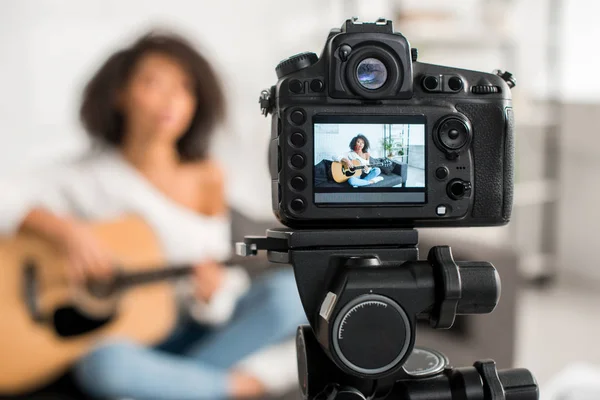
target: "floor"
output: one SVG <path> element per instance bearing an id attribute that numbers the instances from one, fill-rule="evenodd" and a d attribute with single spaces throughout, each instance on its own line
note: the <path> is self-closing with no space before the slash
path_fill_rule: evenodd
<path id="1" fill-rule="evenodd" d="M 595 285 L 570 282 L 558 284 L 550 289 L 527 289 L 522 292 L 519 303 L 518 324 L 518 331 L 516 347 L 516 366 L 529 368 L 536 377 L 541 388 L 542 400 L 550 399 L 547 393 L 560 376 L 570 372 L 566 370 L 583 367 L 580 363 L 585 363 L 583 370 L 576 369 L 577 378 L 593 370 L 593 377 L 587 380 L 598 380 L 594 383 L 600 384 L 600 375 L 596 375 L 600 369 L 600 284 Z M 600 393 L 597 392 L 593 398 L 600 399 Z"/>

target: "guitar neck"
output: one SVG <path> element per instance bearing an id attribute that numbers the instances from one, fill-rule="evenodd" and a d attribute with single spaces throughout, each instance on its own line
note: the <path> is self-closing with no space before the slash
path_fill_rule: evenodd
<path id="1" fill-rule="evenodd" d="M 370 165 L 365 165 L 355 166 L 354 169 L 362 169 L 366 168 L 379 167 L 383 165 L 381 164 L 372 164 Z"/>
<path id="2" fill-rule="evenodd" d="M 118 276 L 115 283 L 115 288 L 119 290 L 127 289 L 136 286 L 160 281 L 164 280 L 180 278 L 188 275 L 192 273 L 195 267 L 189 264 L 184 264 L 182 265 L 178 265 L 168 266 L 164 268 L 154 270 L 145 272 L 131 273 L 123 273 Z"/>
<path id="3" fill-rule="evenodd" d="M 114 283 L 114 289 L 119 290 L 124 290 L 132 287 L 156 282 L 166 280 L 184 277 L 192 273 L 197 266 L 190 264 L 183 264 L 179 265 L 173 265 L 148 271 L 131 273 L 120 273 Z M 232 261 L 225 261 L 223 265 L 229 265 L 233 264 Z"/>

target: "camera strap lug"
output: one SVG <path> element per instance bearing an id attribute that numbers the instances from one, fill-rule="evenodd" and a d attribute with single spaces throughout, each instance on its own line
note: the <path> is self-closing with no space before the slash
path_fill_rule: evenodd
<path id="1" fill-rule="evenodd" d="M 274 90 L 274 86 L 269 89 L 262 90 L 259 98 L 259 102 L 262 114 L 266 117 L 273 111 L 274 105 L 274 98 L 273 94 Z"/>

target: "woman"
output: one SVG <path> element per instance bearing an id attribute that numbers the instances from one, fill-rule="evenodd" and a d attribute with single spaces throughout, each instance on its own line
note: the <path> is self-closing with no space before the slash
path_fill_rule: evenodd
<path id="1" fill-rule="evenodd" d="M 367 186 L 380 181 L 384 179 L 378 175 L 382 174 L 380 168 L 375 167 L 373 168 L 369 167 L 370 160 L 370 156 L 368 152 L 370 146 L 367 137 L 361 134 L 357 134 L 351 141 L 349 145 L 351 151 L 344 156 L 338 158 L 337 161 L 341 161 L 349 170 L 355 167 L 352 161 L 357 160 L 364 166 L 360 177 L 353 176 L 348 181 L 349 184 L 354 187 Z"/>
<path id="2" fill-rule="evenodd" d="M 150 34 L 141 38 L 132 46 L 113 54 L 86 86 L 80 114 L 84 126 L 98 146 L 84 158 L 50 174 L 42 172 L 33 179 L 12 186 L 11 197 L 4 196 L 0 203 L 0 233 L 9 234 L 28 230 L 43 236 L 68 254 L 70 277 L 75 281 L 110 278 L 113 272 L 112 254 L 94 238 L 82 220 L 109 220 L 124 214 L 140 214 L 153 229 L 169 263 L 198 261 L 192 289 L 180 293 L 189 305 L 171 339 L 156 348 L 147 348 L 116 337 L 101 343 L 75 366 L 76 380 L 84 391 L 100 398 L 164 399 L 169 400 L 240 398 L 265 395 L 290 379 L 272 368 L 262 355 L 285 354 L 287 363 L 295 364 L 293 347 L 281 343 L 291 337 L 304 318 L 291 271 L 287 270 L 266 276 L 251 287 L 244 270 L 224 268 L 219 262 L 228 258 L 230 249 L 229 224 L 224 196 L 223 170 L 207 155 L 213 129 L 224 118 L 225 100 L 218 79 L 208 62 L 185 39 L 169 34 Z"/>

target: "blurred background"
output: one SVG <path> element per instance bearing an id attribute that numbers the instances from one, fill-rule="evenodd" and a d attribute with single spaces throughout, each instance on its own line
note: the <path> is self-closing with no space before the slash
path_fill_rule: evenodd
<path id="1" fill-rule="evenodd" d="M 277 223 L 271 213 L 270 186 L 266 160 L 270 121 L 261 116 L 257 102 L 260 91 L 276 82 L 274 68 L 281 59 L 305 50 L 320 53 L 329 30 L 353 15 L 367 21 L 381 16 L 394 20 L 395 25 L 419 51 L 419 61 L 492 72 L 497 67 L 514 73 L 518 83 L 513 92 L 517 131 L 516 193 L 512 223 L 505 227 L 423 231 L 424 243 L 458 242 L 462 257 L 501 258 L 497 265 L 503 278 L 502 323 L 484 316 L 463 323 L 465 360 L 480 343 L 506 356 L 506 363 L 531 368 L 542 386 L 542 394 L 551 399 L 566 375 L 571 383 L 587 375 L 600 379 L 600 322 L 595 316 L 600 304 L 600 271 L 597 260 L 597 226 L 600 221 L 598 178 L 600 163 L 593 141 L 599 132 L 596 116 L 600 113 L 600 82 L 592 71 L 600 70 L 600 55 L 598 51 L 600 3 L 581 0 L 367 0 L 241 1 L 137 0 L 1 0 L 0 11 L 0 176 L 46 165 L 84 151 L 89 145 L 76 116 L 83 83 L 112 51 L 154 27 L 167 27 L 194 39 L 216 67 L 224 82 L 231 111 L 226 125 L 214 143 L 215 153 L 228 171 L 228 199 L 239 220 L 237 237 Z M 242 155 L 251 150 L 254 154 L 252 180 L 236 173 Z M 458 365 L 465 361 L 452 359 Z"/>

